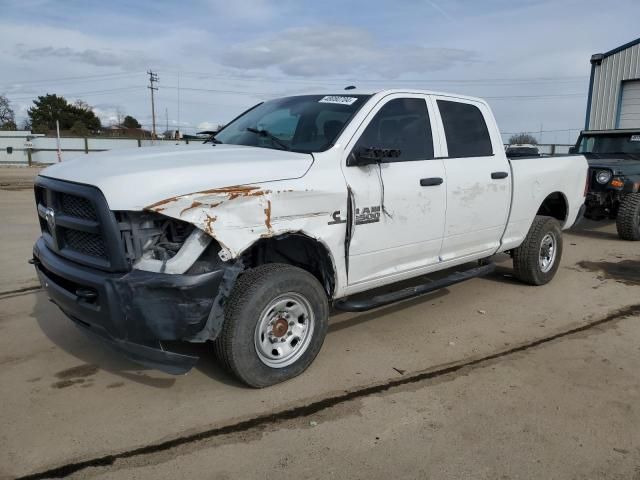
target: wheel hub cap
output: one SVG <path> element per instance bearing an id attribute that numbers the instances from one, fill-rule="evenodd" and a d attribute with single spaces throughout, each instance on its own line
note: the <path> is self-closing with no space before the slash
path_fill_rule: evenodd
<path id="1" fill-rule="evenodd" d="M 272 334 L 276 337 L 282 337 L 287 333 L 289 325 L 288 324 L 287 320 L 283 318 L 278 318 L 280 319 L 276 320 L 273 326 L 272 330 Z"/>
<path id="2" fill-rule="evenodd" d="M 303 295 L 293 292 L 280 295 L 270 302 L 262 312 L 255 328 L 254 343 L 257 355 L 264 364 L 272 368 L 283 368 L 296 362 L 306 351 L 312 340 L 314 328 L 314 314 L 310 303 Z"/>
<path id="3" fill-rule="evenodd" d="M 555 236 L 551 233 L 547 233 L 543 238 L 541 244 L 539 254 L 539 265 L 540 269 L 543 273 L 547 273 L 552 269 L 555 262 L 556 254 L 556 243 Z"/>

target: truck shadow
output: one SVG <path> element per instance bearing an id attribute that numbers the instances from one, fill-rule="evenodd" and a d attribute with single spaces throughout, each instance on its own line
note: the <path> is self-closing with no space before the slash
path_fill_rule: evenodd
<path id="1" fill-rule="evenodd" d="M 36 301 L 31 315 L 36 321 L 42 332 L 58 347 L 85 364 L 97 367 L 129 381 L 138 383 L 149 387 L 165 389 L 173 386 L 179 377 L 169 375 L 137 364 L 128 360 L 120 354 L 94 338 L 90 338 L 71 322 L 48 298 L 44 291 L 35 292 Z M 243 388 L 241 384 L 223 370 L 216 361 L 211 343 L 197 344 L 192 344 L 184 342 L 173 342 L 170 348 L 180 353 L 199 356 L 200 358 L 195 368 L 208 377 L 218 382 L 234 387 Z"/>
<path id="2" fill-rule="evenodd" d="M 513 276 L 513 269 L 511 265 L 498 265 L 494 272 L 482 278 L 483 280 L 487 280 L 498 283 L 514 285 L 522 285 L 522 283 Z"/>
<path id="3" fill-rule="evenodd" d="M 366 312 L 358 313 L 350 313 L 332 309 L 330 313 L 330 322 L 328 330 L 329 334 L 382 318 L 400 311 L 407 308 L 424 303 L 428 303 L 445 296 L 449 294 L 449 290 L 445 288 L 432 293 L 427 294 Z M 342 320 L 341 317 L 349 316 L 356 315 Z"/>
<path id="4" fill-rule="evenodd" d="M 588 238 L 599 239 L 618 240 L 619 238 L 615 230 L 615 221 L 610 220 L 597 222 L 584 219 L 578 226 L 572 228 L 567 232 L 573 235 Z"/>

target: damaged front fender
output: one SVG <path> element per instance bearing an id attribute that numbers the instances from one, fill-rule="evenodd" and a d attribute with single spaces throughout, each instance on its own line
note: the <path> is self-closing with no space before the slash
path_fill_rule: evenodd
<path id="1" fill-rule="evenodd" d="M 284 182 L 273 182 L 268 184 L 233 186 L 202 191 L 163 200 L 148 206 L 145 209 L 191 223 L 215 239 L 221 247 L 219 255 L 222 260 L 226 261 L 237 258 L 253 244 L 260 239 L 269 238 L 289 233 L 301 233 L 311 238 L 323 241 L 332 252 L 334 244 L 339 246 L 344 240 L 344 225 L 340 226 L 334 220 L 335 212 L 341 209 L 346 201 L 345 192 L 321 191 L 300 188 L 295 184 Z"/>

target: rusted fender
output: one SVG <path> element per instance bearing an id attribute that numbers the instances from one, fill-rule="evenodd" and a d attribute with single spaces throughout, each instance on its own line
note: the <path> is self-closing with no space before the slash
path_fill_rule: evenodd
<path id="1" fill-rule="evenodd" d="M 333 213 L 345 208 L 346 200 L 344 192 L 338 191 L 319 191 L 299 188 L 292 182 L 283 181 L 264 184 L 231 186 L 201 191 L 166 199 L 145 207 L 145 209 L 188 222 L 201 229 L 218 241 L 223 249 L 221 256 L 225 260 L 237 257 L 257 240 L 291 232 L 301 232 L 313 238 L 320 239 L 330 250 L 343 248 L 344 236 L 344 226 L 337 225 L 333 218 Z"/>

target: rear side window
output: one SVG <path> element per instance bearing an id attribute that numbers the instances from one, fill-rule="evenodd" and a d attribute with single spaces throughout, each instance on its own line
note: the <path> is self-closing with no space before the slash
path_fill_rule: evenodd
<path id="1" fill-rule="evenodd" d="M 463 157 L 488 156 L 493 154 L 492 146 L 487 126 L 482 112 L 475 106 L 471 104 L 441 100 L 437 100 L 444 127 L 447 143 L 449 157 Z"/>
<path id="2" fill-rule="evenodd" d="M 384 160 L 388 162 L 426 160 L 434 158 L 434 153 L 432 135 L 426 101 L 419 98 L 401 98 L 389 101 L 378 111 L 367 127 L 358 141 L 355 148 L 367 148 L 392 149 L 401 151 L 399 157 Z"/>

